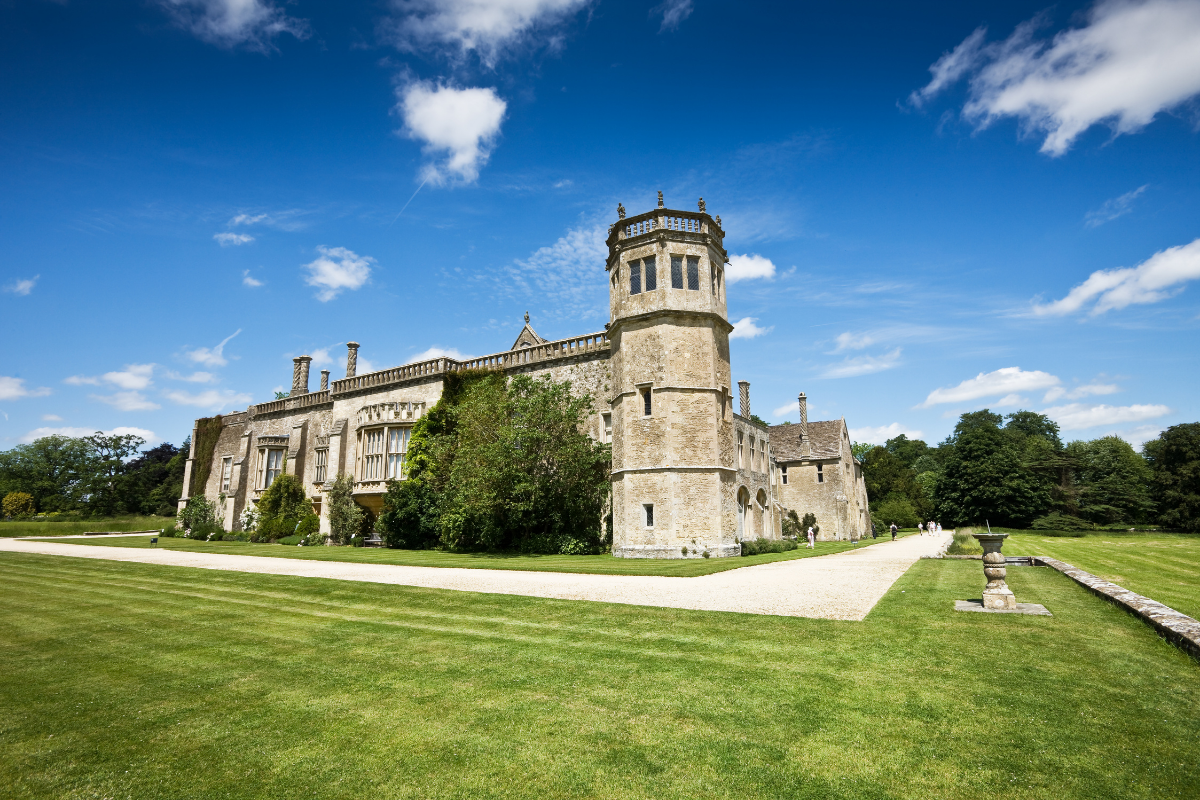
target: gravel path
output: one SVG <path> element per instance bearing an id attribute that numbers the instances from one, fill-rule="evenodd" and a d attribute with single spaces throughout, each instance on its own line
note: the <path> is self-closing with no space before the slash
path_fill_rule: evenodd
<path id="1" fill-rule="evenodd" d="M 921 556 L 935 554 L 952 538 L 949 532 L 937 537 L 915 535 L 833 555 L 764 564 L 698 577 L 627 576 L 423 567 L 317 561 L 151 549 L 126 549 L 0 538 L 0 552 L 17 552 L 258 573 L 337 579 L 454 590 L 678 608 L 845 620 L 862 620 L 894 582 Z"/>

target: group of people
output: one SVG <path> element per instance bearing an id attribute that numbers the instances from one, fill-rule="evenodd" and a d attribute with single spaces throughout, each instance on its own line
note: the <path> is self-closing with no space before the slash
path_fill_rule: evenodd
<path id="1" fill-rule="evenodd" d="M 918 529 L 921 535 L 938 535 L 942 533 L 942 526 L 938 523 L 934 521 L 928 521 L 927 523 L 918 523 Z"/>

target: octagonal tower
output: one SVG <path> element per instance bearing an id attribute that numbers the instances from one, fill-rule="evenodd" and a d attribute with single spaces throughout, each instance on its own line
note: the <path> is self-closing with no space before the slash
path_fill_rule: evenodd
<path id="1" fill-rule="evenodd" d="M 627 218 L 622 205 L 607 240 L 613 380 L 612 415 L 613 552 L 615 556 L 668 558 L 739 555 L 736 477 L 729 341 L 733 327 L 727 320 L 725 289 L 726 254 L 719 218 L 710 217 L 701 198 L 698 212 L 665 209 L 660 191 L 657 209 Z"/>

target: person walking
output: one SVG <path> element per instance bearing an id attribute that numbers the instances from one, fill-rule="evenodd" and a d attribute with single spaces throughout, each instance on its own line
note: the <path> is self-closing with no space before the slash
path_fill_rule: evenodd
<path id="1" fill-rule="evenodd" d="M 807 530 L 807 539 L 808 541 L 807 548 L 815 549 L 815 534 L 813 529 L 810 525 Z"/>
<path id="2" fill-rule="evenodd" d="M 918 525 L 918 530 L 920 535 L 924 535 L 925 533 L 925 528 L 924 524 L 919 522 Z"/>
<path id="3" fill-rule="evenodd" d="M 872 521 L 871 530 L 872 540 L 877 539 L 877 534 L 876 525 Z"/>
<path id="4" fill-rule="evenodd" d="M 893 522 L 890 526 L 890 530 L 892 541 L 895 541 L 898 529 L 896 524 Z"/>

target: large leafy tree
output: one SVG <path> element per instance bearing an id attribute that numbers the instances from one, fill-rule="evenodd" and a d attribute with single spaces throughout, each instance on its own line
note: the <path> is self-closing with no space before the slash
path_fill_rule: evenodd
<path id="1" fill-rule="evenodd" d="M 1075 505 L 1078 516 L 1095 523 L 1106 524 L 1143 521 L 1149 519 L 1155 507 L 1150 497 L 1150 485 L 1153 474 L 1148 464 L 1127 442 L 1116 436 L 1108 436 L 1089 441 L 1071 442 L 1065 450 L 1074 470 Z"/>
<path id="2" fill-rule="evenodd" d="M 1200 423 L 1189 423 L 1170 427 L 1157 438 L 1146 443 L 1143 449 L 1152 472 L 1151 497 L 1157 504 L 1160 524 L 1190 532 L 1200 532 Z"/>
<path id="3" fill-rule="evenodd" d="M 88 503 L 90 513 L 101 515 L 109 515 L 125 510 L 122 500 L 123 478 L 126 472 L 126 463 L 134 457 L 145 443 L 144 439 L 133 434 L 109 435 L 98 432 L 83 439 L 90 451 L 90 474 L 87 482 L 89 494 Z"/>
<path id="4" fill-rule="evenodd" d="M 43 512 L 74 511 L 84 508 L 94 475 L 93 454 L 86 440 L 58 435 L 52 435 L 0 452 L 0 496 L 16 491 L 25 492 L 32 496 L 38 509 Z"/>

